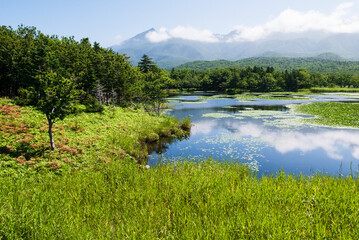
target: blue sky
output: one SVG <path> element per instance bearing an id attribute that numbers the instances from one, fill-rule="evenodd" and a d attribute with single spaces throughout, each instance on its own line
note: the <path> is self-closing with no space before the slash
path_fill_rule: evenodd
<path id="1" fill-rule="evenodd" d="M 257 0 L 246 1 L 240 0 L 118 0 L 64 0 L 60 1 L 46 0 L 0 0 L 0 24 L 16 28 L 20 23 L 29 26 L 34 26 L 39 30 L 50 35 L 55 34 L 61 36 L 74 36 L 78 40 L 84 37 L 89 37 L 92 42 L 96 41 L 105 47 L 116 44 L 150 28 L 155 27 L 158 31 L 149 37 L 154 41 L 164 41 L 172 37 L 194 38 L 202 41 L 215 41 L 214 33 L 224 34 L 236 29 L 242 33 L 234 40 L 254 40 L 264 37 L 273 31 L 307 30 L 312 27 L 316 30 L 347 32 L 359 32 L 359 0 L 348 1 L 326 0 L 285 0 L 273 1 Z"/>

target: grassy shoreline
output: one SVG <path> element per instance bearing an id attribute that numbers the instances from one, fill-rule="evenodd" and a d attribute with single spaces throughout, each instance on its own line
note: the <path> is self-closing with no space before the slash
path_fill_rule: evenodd
<path id="1" fill-rule="evenodd" d="M 1 164 L 12 166 L 17 164 L 31 166 L 38 169 L 45 168 L 57 169 L 62 168 L 67 169 L 75 167 L 85 167 L 96 162 L 108 162 L 114 159 L 123 159 L 127 161 L 135 160 L 139 162 L 145 161 L 148 155 L 147 144 L 158 141 L 160 137 L 181 137 L 187 134 L 190 127 L 190 122 L 188 118 L 180 122 L 172 117 L 151 115 L 140 109 L 113 107 L 105 107 L 104 113 L 83 113 L 69 116 L 61 121 L 56 122 L 53 129 L 56 148 L 55 152 L 49 149 L 49 142 L 47 122 L 45 116 L 38 111 L 31 107 L 20 107 L 7 100 L 0 100 L 0 160 Z"/>

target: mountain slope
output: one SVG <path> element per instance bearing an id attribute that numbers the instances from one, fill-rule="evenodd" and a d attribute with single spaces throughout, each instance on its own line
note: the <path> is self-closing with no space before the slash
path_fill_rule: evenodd
<path id="1" fill-rule="evenodd" d="M 234 60 L 255 57 L 313 57 L 330 52 L 350 60 L 359 60 L 359 34 L 336 34 L 330 35 L 323 33 L 317 33 L 313 32 L 309 33 L 293 34 L 275 34 L 264 40 L 260 40 L 251 42 L 234 42 L 228 41 L 234 33 L 230 33 L 226 35 L 216 35 L 219 41 L 214 43 L 202 42 L 177 38 L 173 38 L 160 42 L 151 42 L 146 35 L 156 30 L 152 28 L 125 41 L 120 45 L 114 46 L 111 48 L 119 53 L 129 55 L 131 60 L 135 66 L 140 59 L 145 54 L 149 55 L 160 67 L 167 68 L 173 67 L 183 63 L 200 60 L 217 60 L 221 59 L 230 60 Z"/>

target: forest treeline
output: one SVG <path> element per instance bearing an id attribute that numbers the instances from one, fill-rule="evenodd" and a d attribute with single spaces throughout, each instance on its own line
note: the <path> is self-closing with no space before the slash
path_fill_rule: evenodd
<path id="1" fill-rule="evenodd" d="M 331 53 L 325 53 L 314 57 L 300 57 L 296 58 L 282 57 L 257 57 L 242 59 L 235 61 L 222 60 L 206 61 L 197 61 L 185 63 L 179 66 L 175 67 L 176 70 L 185 69 L 198 70 L 202 71 L 207 70 L 213 70 L 219 68 L 226 68 L 230 67 L 243 68 L 252 67 L 256 66 L 265 68 L 269 66 L 273 67 L 279 71 L 283 71 L 287 70 L 289 71 L 302 68 L 314 73 L 329 74 L 359 74 L 359 61 L 347 61 L 339 56 Z"/>
<path id="2" fill-rule="evenodd" d="M 170 76 L 174 81 L 175 85 L 171 86 L 174 88 L 219 91 L 225 91 L 231 93 L 235 93 L 243 91 L 256 91 L 260 92 L 281 91 L 296 91 L 299 89 L 309 89 L 313 87 L 359 87 L 359 75 L 345 74 L 328 74 L 312 73 L 304 69 L 300 69 L 280 71 L 275 70 L 273 67 L 259 67 L 256 66 L 252 67 L 240 68 L 234 67 L 224 68 L 220 68 L 212 70 L 199 71 L 187 69 L 176 70 L 172 68 Z"/>
<path id="3" fill-rule="evenodd" d="M 114 104 L 130 104 L 154 102 L 163 98 L 163 90 L 170 82 L 169 73 L 160 69 L 146 56 L 138 67 L 131 66 L 127 56 L 119 54 L 110 49 L 103 48 L 97 43 L 91 44 L 87 37 L 77 41 L 72 37 L 62 37 L 45 35 L 34 27 L 20 26 L 16 29 L 1 25 L 0 30 L 0 96 L 14 98 L 22 95 L 40 97 L 44 88 L 50 88 L 49 84 L 59 83 L 63 84 L 71 82 L 81 94 L 77 94 L 82 102 L 89 105 Z M 69 81 L 62 80 L 67 78 Z"/>
<path id="4" fill-rule="evenodd" d="M 0 96 L 13 98 L 20 97 L 37 99 L 48 98 L 49 93 L 48 89 L 67 90 L 74 94 L 86 105 L 94 110 L 102 104 L 136 105 L 140 103 L 149 111 L 159 111 L 163 99 L 166 95 L 164 90 L 169 88 L 220 91 L 234 92 L 251 91 L 267 92 L 272 91 L 294 91 L 316 87 L 359 87 L 359 75 L 345 74 L 330 74 L 314 73 L 304 69 L 298 69 L 279 71 L 272 66 L 266 68 L 257 66 L 243 68 L 233 67 L 198 71 L 186 69 L 167 71 L 161 70 L 145 54 L 137 66 L 132 66 L 127 56 L 117 53 L 110 49 L 103 48 L 97 43 L 91 44 L 87 37 L 77 41 L 72 37 L 62 37 L 45 35 L 33 27 L 19 26 L 16 30 L 10 27 L 0 26 Z M 55 88 L 50 84 L 68 84 L 61 87 Z M 38 101 L 29 101 L 34 105 L 38 105 Z M 62 91 L 61 95 L 66 96 L 66 91 Z"/>

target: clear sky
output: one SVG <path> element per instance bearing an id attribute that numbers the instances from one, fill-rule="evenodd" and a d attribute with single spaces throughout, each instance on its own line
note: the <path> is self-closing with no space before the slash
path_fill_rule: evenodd
<path id="1" fill-rule="evenodd" d="M 89 37 L 92 42 L 96 41 L 105 47 L 116 44 L 150 28 L 162 29 L 159 34 L 152 37 L 157 40 L 183 34 L 192 35 L 198 33 L 202 36 L 209 36 L 214 33 L 224 34 L 236 29 L 247 30 L 240 36 L 249 39 L 258 37 L 273 29 L 280 31 L 294 27 L 299 28 L 308 26 L 313 22 L 317 23 L 316 28 L 333 28 L 348 29 L 348 31 L 359 31 L 359 0 L 346 1 L 334 0 L 229 0 L 57 0 L 0 0 L 0 24 L 15 28 L 19 25 L 34 26 L 45 34 L 64 36 L 74 36 L 78 40 L 84 37 Z M 299 20 L 300 25 L 296 24 Z"/>

